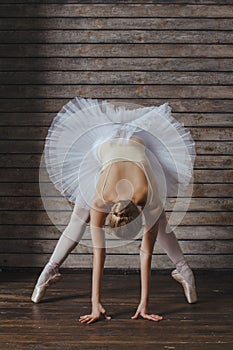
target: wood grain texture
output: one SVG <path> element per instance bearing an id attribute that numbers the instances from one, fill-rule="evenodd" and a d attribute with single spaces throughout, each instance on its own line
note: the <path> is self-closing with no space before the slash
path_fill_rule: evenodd
<path id="1" fill-rule="evenodd" d="M 232 114 L 224 112 L 222 113 L 208 113 L 206 112 L 202 113 L 182 112 L 184 113 L 172 112 L 175 119 L 184 124 L 185 127 L 193 127 L 191 126 L 200 127 L 233 127 L 233 121 Z M 56 114 L 56 112 L 52 113 L 46 112 L 12 112 L 7 111 L 3 112 L 0 112 L 0 126 L 45 126 L 49 127 L 52 121 Z M 179 106 L 175 107 L 179 109 Z M 173 105 L 173 102 L 170 104 Z"/>
<path id="2" fill-rule="evenodd" d="M 29 127 L 25 126 L 16 128 L 14 127 L 3 126 L 0 130 L 0 137 L 2 141 L 3 139 L 8 140 L 15 139 L 22 140 L 32 139 L 37 140 L 43 140 L 46 136 L 48 131 L 47 127 L 34 126 L 36 127 L 30 126 Z M 189 127 L 189 132 L 190 130 L 192 136 L 195 141 L 233 141 L 233 128 L 225 127 L 218 128 L 216 127 L 196 127 L 198 128 L 193 127 Z"/>
<path id="3" fill-rule="evenodd" d="M 140 350 L 169 349 L 183 350 L 187 349 L 192 350 L 231 350 L 233 342 L 232 331 L 232 310 L 229 306 L 232 298 L 232 277 L 229 272 L 217 271 L 196 271 L 196 276 L 198 296 L 198 303 L 191 305 L 187 304 L 180 285 L 170 277 L 171 271 L 156 271 L 151 277 L 150 299 L 148 312 L 163 315 L 164 321 L 156 323 L 140 318 L 135 321 L 129 319 L 136 311 L 140 289 L 140 281 L 138 271 L 126 274 L 106 271 L 103 278 L 102 302 L 112 319 L 108 321 L 103 319 L 92 325 L 81 325 L 78 321 L 79 317 L 90 312 L 90 306 L 91 270 L 81 272 L 67 273 L 67 269 L 62 269 L 62 279 L 47 290 L 46 294 L 40 304 L 36 305 L 31 302 L 30 298 L 39 270 L 35 271 L 6 271 L 2 273 L 0 278 L 1 288 L 1 325 L 0 346 L 6 350 L 55 350 L 63 350 L 65 345 L 66 350 L 110 350 Z M 221 313 L 222 319 L 221 323 L 215 322 Z"/>
<path id="4" fill-rule="evenodd" d="M 10 240 L 19 239 L 44 239 L 59 239 L 60 235 L 65 230 L 66 225 L 46 225 L 46 227 L 41 224 L 29 225 L 31 224 L 23 224 L 17 225 L 13 224 L 1 225 L 1 239 L 12 239 Z M 179 240 L 204 240 L 232 240 L 232 226 L 228 225 L 220 226 L 222 225 L 199 225 L 194 227 L 180 224 L 174 231 L 176 235 Z M 90 236 L 90 228 L 91 227 L 87 226 L 85 234 Z"/>
<path id="5" fill-rule="evenodd" d="M 40 196 L 40 191 L 39 186 L 37 182 L 33 183 L 33 182 L 29 183 L 17 182 L 0 182 L 0 187 L 1 195 L 5 197 L 10 197 L 27 196 L 31 197 L 34 196 Z M 201 198 L 205 197 L 209 198 L 210 197 L 221 197 L 219 198 L 228 197 L 233 197 L 233 186 L 226 184 L 218 184 L 220 183 L 209 184 L 203 183 L 205 184 L 194 184 L 193 189 L 193 196 Z M 51 189 L 50 196 L 61 197 L 55 189 Z"/>
<path id="6" fill-rule="evenodd" d="M 1 43 L 8 43 L 27 44 L 31 43 L 35 44 L 44 43 L 86 43 L 90 44 L 95 43 L 126 43 L 130 42 L 131 44 L 138 43 L 165 43 L 181 44 L 183 43 L 194 44 L 198 43 L 203 44 L 217 44 L 220 42 L 223 44 L 231 44 L 233 37 L 232 31 L 199 31 L 191 30 L 187 31 L 177 30 L 165 30 L 167 31 L 151 30 L 147 31 L 143 30 L 124 30 L 120 29 L 116 30 L 81 30 L 45 30 L 41 31 L 35 30 L 20 31 L 10 30 L 7 31 L 1 30 L 0 35 L 0 39 Z"/>
<path id="7" fill-rule="evenodd" d="M 116 2 L 113 0 L 59 0 L 46 0 L 47 5 L 48 4 L 75 4 L 79 3 L 80 4 L 100 4 L 104 5 L 109 4 L 113 4 Z M 117 3 L 124 4 L 178 4 L 187 4 L 187 0 L 118 0 Z M 4 0 L 0 0 L 0 4 L 12 4 L 16 3 L 19 4 L 44 4 L 44 0 L 8 0 L 10 1 Z M 193 0 L 188 3 L 197 5 L 197 1 L 199 5 L 204 5 L 215 4 L 219 5 L 219 0 Z M 223 5 L 232 4 L 231 0 L 225 0 L 221 1 L 222 6 Z"/>
<path id="8" fill-rule="evenodd" d="M 48 4 L 100 4 L 104 5 L 109 4 L 116 4 L 114 0 L 59 0 L 46 0 L 47 5 Z M 187 4 L 187 0 L 118 0 L 117 3 L 124 4 L 178 4 Z M 21 4 L 44 4 L 45 1 L 41 0 L 8 0 L 10 1 L 4 0 L 0 0 L 0 4 L 15 4 L 13 3 Z M 196 4 L 200 5 L 211 4 L 215 4 L 219 5 L 219 0 L 193 0 L 189 2 L 191 3 L 189 4 Z M 225 0 L 221 1 L 222 6 L 223 5 L 232 4 L 231 0 Z"/>
<path id="9" fill-rule="evenodd" d="M 50 98 L 61 98 L 65 97 L 69 99 L 82 94 L 86 95 L 93 91 L 93 95 L 98 89 L 98 94 L 102 94 L 103 98 L 108 98 L 109 96 L 120 99 L 126 96 L 129 98 L 142 98 L 146 95 L 148 99 L 156 95 L 159 98 L 167 99 L 170 98 L 179 98 L 181 95 L 184 99 L 195 98 L 202 98 L 204 95 L 206 99 L 224 98 L 229 99 L 232 97 L 232 88 L 229 86 L 214 86 L 202 85 L 198 86 L 182 85 L 166 85 L 166 84 L 159 86 L 159 92 L 158 89 L 158 85 L 134 84 L 136 85 L 124 85 L 120 84 L 116 85 L 93 85 L 90 87 L 87 85 L 55 85 L 40 85 L 39 87 L 36 85 L 9 85 L 5 84 L 4 86 L 0 86 L 0 98 L 13 98 L 16 96 L 19 98 L 46 98 L 46 96 Z"/>
<path id="10" fill-rule="evenodd" d="M 127 97 L 120 98 L 114 97 L 104 97 L 108 101 L 123 101 L 131 103 L 135 103 L 140 105 L 149 106 L 154 105 L 158 106 L 163 103 L 168 102 L 174 112 L 191 113 L 232 113 L 232 99 L 216 99 L 198 98 L 194 99 L 190 98 L 186 99 L 176 98 L 178 99 L 168 98 L 161 98 L 139 97 L 135 97 L 130 99 Z M 20 113 L 24 112 L 29 113 L 53 112 L 54 116 L 62 107 L 65 104 L 71 99 L 67 98 L 16 98 L 11 94 L 12 98 L 8 99 L 1 99 L 0 112 L 11 113 L 19 112 Z M 92 93 L 92 97 L 102 99 L 101 95 L 99 93 L 99 87 L 97 86 L 90 85 L 90 89 Z M 80 91 L 82 91 L 81 97 L 88 97 L 88 94 L 84 94 L 84 88 Z M 143 86 L 139 87 L 143 89 Z M 228 88 L 230 92 L 230 87 L 228 87 Z"/>
<path id="11" fill-rule="evenodd" d="M 159 57 L 153 57 L 122 57 L 50 57 L 24 57 L 24 60 L 20 57 L 0 57 L 1 71 L 8 71 L 7 77 L 16 74 L 23 77 L 22 71 L 29 71 L 38 72 L 45 71 L 47 72 L 47 76 L 55 74 L 64 74 L 64 76 L 70 74 L 69 71 L 72 71 L 80 77 L 81 73 L 84 76 L 87 70 L 90 76 L 97 76 L 96 72 L 101 71 L 101 76 L 105 74 L 105 71 L 110 71 L 113 75 L 115 71 L 122 71 L 129 76 L 131 71 L 135 72 L 140 71 L 148 71 L 156 77 L 154 73 L 155 71 L 163 80 L 168 75 L 164 73 L 162 75 L 160 72 L 170 71 L 178 77 L 179 72 L 188 71 L 184 78 L 189 80 L 190 73 L 193 77 L 198 72 L 202 72 L 202 77 L 206 76 L 206 72 L 212 72 L 210 78 L 215 75 L 220 76 L 220 72 L 232 72 L 233 59 L 230 57 L 225 58 L 217 57 Z M 38 81 L 43 73 L 35 74 L 34 78 Z M 88 54 L 93 55 L 92 50 Z M 49 72 L 51 71 L 57 71 L 57 73 Z M 24 77 L 28 77 L 26 73 Z M 6 50 L 4 53 L 7 54 Z"/>
<path id="12" fill-rule="evenodd" d="M 47 240 L 39 239 L 41 240 L 32 239 L 34 240 L 15 239 L 13 242 L 9 240 L 2 240 L 2 246 L 0 249 L 1 254 L 14 254 L 18 253 L 25 254 L 30 254 L 32 251 L 36 254 L 52 254 L 53 251 L 56 245 L 56 240 Z M 207 251 L 210 255 L 227 254 L 231 255 L 233 248 L 233 243 L 228 240 L 208 241 L 204 242 L 203 240 L 187 241 L 180 241 L 180 245 L 182 250 L 185 254 L 189 254 L 190 250 L 194 255 L 204 255 Z M 134 255 L 138 255 L 140 242 L 135 242 L 121 247 L 107 248 L 107 254 L 111 254 Z M 91 240 L 86 239 L 73 250 L 70 254 L 93 254 Z M 153 253 L 155 255 L 164 253 L 163 249 L 156 243 Z"/>
<path id="13" fill-rule="evenodd" d="M 38 18 L 43 17 L 102 17 L 176 17 L 207 17 L 225 18 L 232 17 L 231 13 L 232 7 L 231 5 L 223 5 L 219 6 L 215 5 L 201 5 L 195 4 L 193 5 L 171 4 L 118 4 L 114 2 L 107 5 L 105 4 L 62 4 L 62 6 L 58 4 L 36 4 L 33 6 L 28 6 L 25 4 L 6 5 L 2 3 L 1 8 L 1 17 L 34 17 Z"/>
<path id="14" fill-rule="evenodd" d="M 136 85 L 140 84 L 144 85 L 148 84 L 157 85 L 181 85 L 185 84 L 200 85 L 219 85 L 217 86 L 226 85 L 232 85 L 233 81 L 233 74 L 229 72 L 188 72 L 167 72 L 144 71 L 140 72 L 110 71 L 91 71 L 84 72 L 78 71 L 62 72 L 64 71 L 41 72 L 37 77 L 33 71 L 31 72 L 0 72 L 0 80 L 4 81 L 5 84 L 14 85 L 20 84 L 25 85 L 47 85 L 58 85 L 56 84 L 65 85 L 69 84 L 76 85 L 80 85 L 85 84 L 88 79 L 90 83 L 100 85 L 113 84 Z"/>
<path id="15" fill-rule="evenodd" d="M 28 266 L 42 267 L 47 261 L 59 237 L 65 228 L 72 210 L 64 211 L 64 200 L 55 188 L 50 188 L 48 205 L 57 225 L 53 225 L 45 210 L 40 191 L 39 180 L 39 166 L 48 129 L 58 111 L 73 97 L 78 96 L 136 103 L 143 106 L 158 105 L 168 102 L 172 109 L 172 115 L 190 131 L 196 143 L 197 156 L 194 166 L 194 177 L 193 196 L 187 213 L 175 232 L 190 263 L 194 268 L 223 268 L 232 267 L 233 218 L 233 167 L 232 68 L 233 60 L 232 1 L 204 0 L 194 1 L 178 0 L 148 1 L 132 0 L 113 1 L 89 0 L 49 0 L 45 2 L 38 0 L 0 0 L 0 173 L 1 265 L 5 267 Z M 137 247 L 137 243 L 131 246 L 113 250 L 108 257 L 107 266 L 111 268 L 133 269 L 138 264 Z M 92 261 L 91 251 L 80 244 L 68 258 L 64 266 L 90 268 Z M 153 269 L 173 267 L 171 263 L 160 247 L 156 247 L 152 265 Z M 183 197 L 179 201 L 176 217 L 181 216 L 188 199 Z M 172 206 L 172 198 L 165 204 L 168 217 Z M 90 229 L 88 225 L 86 235 L 90 240 Z M 46 173 L 42 173 L 42 179 L 46 180 Z"/>
<path id="16" fill-rule="evenodd" d="M 19 225 L 24 225 L 26 221 L 28 225 L 33 225 L 35 224 L 50 225 L 53 223 L 56 225 L 67 225 L 69 221 L 70 216 L 69 212 L 63 212 L 59 211 L 53 212 L 53 222 L 51 222 L 50 218 L 46 212 L 42 211 L 36 211 L 32 210 L 28 211 L 20 210 L 12 211 L 0 212 L 1 223 L 4 224 L 12 223 L 13 222 Z M 182 224 L 190 226 L 191 225 L 197 226 L 200 225 L 233 225 L 233 217 L 232 212 L 227 211 L 217 212 L 187 212 L 184 218 L 183 212 L 178 211 L 173 214 L 177 220 L 182 219 Z"/>
<path id="17" fill-rule="evenodd" d="M 66 57 L 97 57 L 95 58 L 104 57 L 141 57 L 145 58 L 158 57 L 178 57 L 188 57 L 232 58 L 233 56 L 233 44 L 210 44 L 212 45 L 204 44 L 172 44 L 167 43 L 161 44 L 149 43 L 143 44 L 130 42 L 122 44 L 118 43 L 113 44 L 109 43 L 101 44 L 102 43 L 83 44 L 67 44 L 69 43 L 51 44 L 42 43 L 34 44 L 0 44 L 0 57 L 57 57 L 61 58 Z"/>
<path id="18" fill-rule="evenodd" d="M 16 253 L 11 254 L 7 253 L 5 254 L 1 254 L 0 259 L 0 263 L 2 267 L 19 267 L 26 268 L 30 266 L 37 267 L 43 267 L 49 260 L 51 254 L 40 254 L 30 253 L 26 254 Z M 204 267 L 207 269 L 219 269 L 227 267 L 232 269 L 233 265 L 233 259 L 232 254 L 216 255 L 206 253 L 202 255 L 185 254 L 186 258 L 190 265 L 194 268 L 200 269 Z M 107 254 L 106 257 L 105 267 L 113 269 L 115 268 L 128 270 L 135 269 L 139 269 L 140 265 L 140 260 L 139 255 L 129 255 Z M 66 260 L 61 266 L 65 268 L 92 268 L 92 261 L 93 257 L 92 254 L 70 254 Z M 166 255 L 159 255 L 157 254 L 153 256 L 151 264 L 152 269 L 174 268 L 174 264 L 169 259 Z"/>
<path id="19" fill-rule="evenodd" d="M 19 154 L 7 153 L 9 154 L 2 153 L 4 154 L 0 154 L 0 167 L 5 168 L 3 167 L 10 168 L 39 168 L 41 159 L 41 154 L 23 154 L 17 153 Z M 194 165 L 195 169 L 232 169 L 233 165 L 233 155 L 200 155 L 200 154 L 196 157 Z"/>
<path id="20" fill-rule="evenodd" d="M 4 140 L 0 141 L 1 148 L 2 152 L 8 152 L 13 154 L 16 153 L 25 153 L 23 154 L 32 153 L 37 153 L 41 154 L 43 150 L 44 146 L 44 141 L 35 141 L 28 139 L 30 140 Z M 208 141 L 210 142 L 202 141 L 196 141 L 196 149 L 197 155 L 220 155 L 224 154 L 233 155 L 233 142 L 229 141 L 223 141 L 225 142 L 217 141 Z M 27 148 L 31 143 L 31 149 Z"/>
<path id="21" fill-rule="evenodd" d="M 162 26 L 163 31 L 172 30 L 194 30 L 198 29 L 201 30 L 218 31 L 222 30 L 227 31 L 227 30 L 231 31 L 232 29 L 233 22 L 232 18 L 225 18 L 221 20 L 214 18 L 205 18 L 201 17 L 197 18 L 178 18 L 180 17 L 175 18 L 149 17 L 135 18 L 131 17 L 130 21 L 126 18 L 122 17 L 112 18 L 102 18 L 84 17 L 86 18 L 79 17 L 75 18 L 69 17 L 59 17 L 59 21 L 57 18 L 32 18 L 28 17 L 21 21 L 20 18 L 1 18 L 0 27 L 1 30 L 69 30 L 100 30 L 98 29 L 109 30 L 113 29 L 118 30 L 126 29 L 135 30 L 144 29 L 151 30 L 159 30 Z"/>
<path id="22" fill-rule="evenodd" d="M 179 198 L 177 201 L 177 211 L 182 211 L 186 210 L 186 205 L 189 204 L 189 211 L 212 211 L 216 212 L 227 211 L 233 211 L 233 198 L 194 198 L 194 196 L 191 200 L 188 198 Z M 44 210 L 44 206 L 41 197 L 33 197 L 28 200 L 28 198 L 24 196 L 19 197 L 7 197 L 9 198 L 0 197 L 0 210 L 20 210 L 24 207 L 24 210 Z M 66 210 L 66 206 L 62 197 L 51 197 L 48 203 L 47 209 L 56 211 L 57 210 L 61 211 Z M 168 211 L 172 210 L 172 203 L 176 198 L 168 198 L 165 208 Z"/>
<path id="23" fill-rule="evenodd" d="M 201 169 L 202 170 L 194 170 L 194 175 L 193 179 L 194 183 L 232 183 L 233 175 L 233 169 L 227 170 L 223 169 L 219 170 L 213 169 L 209 170 L 205 170 Z M 2 182 L 29 182 L 34 182 L 38 181 L 39 168 L 24 169 L 18 168 L 5 168 L 0 170 L 0 176 Z M 42 185 L 47 179 L 47 172 L 43 174 L 42 169 L 40 173 L 40 180 Z"/>

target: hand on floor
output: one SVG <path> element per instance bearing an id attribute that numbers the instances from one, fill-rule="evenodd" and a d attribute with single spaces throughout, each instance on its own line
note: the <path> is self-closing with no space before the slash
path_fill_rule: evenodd
<path id="1" fill-rule="evenodd" d="M 139 304 L 139 305 L 135 314 L 131 318 L 132 320 L 136 319 L 140 316 L 146 319 L 157 322 L 163 320 L 163 317 L 159 315 L 151 314 L 149 314 L 148 315 L 146 306 Z"/>
<path id="2" fill-rule="evenodd" d="M 111 318 L 111 316 L 107 316 L 106 311 L 100 303 L 98 303 L 92 307 L 92 313 L 88 315 L 80 316 L 79 321 L 79 322 L 84 323 L 90 324 L 91 323 L 95 322 L 100 319 L 101 315 L 102 315 L 108 320 L 112 319 Z"/>

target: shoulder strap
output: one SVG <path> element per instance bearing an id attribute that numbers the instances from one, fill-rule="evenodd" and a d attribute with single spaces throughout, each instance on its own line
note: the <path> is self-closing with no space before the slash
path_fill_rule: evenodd
<path id="1" fill-rule="evenodd" d="M 107 178 L 109 174 L 112 164 L 113 163 L 111 163 L 106 174 L 103 185 L 102 189 L 100 195 L 101 193 L 101 198 L 103 201 L 104 203 L 105 201 L 105 200 L 103 196 L 103 192 L 106 184 Z"/>

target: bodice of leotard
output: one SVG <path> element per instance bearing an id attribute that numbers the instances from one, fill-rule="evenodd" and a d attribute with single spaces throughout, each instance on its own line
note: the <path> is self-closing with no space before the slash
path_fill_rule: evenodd
<path id="1" fill-rule="evenodd" d="M 138 142 L 133 139 L 130 139 L 126 142 L 122 142 L 117 138 L 112 138 L 99 145 L 97 152 L 98 157 L 102 163 L 102 171 L 109 165 L 115 162 L 120 161 L 127 161 L 140 162 L 145 156 L 145 145 Z"/>

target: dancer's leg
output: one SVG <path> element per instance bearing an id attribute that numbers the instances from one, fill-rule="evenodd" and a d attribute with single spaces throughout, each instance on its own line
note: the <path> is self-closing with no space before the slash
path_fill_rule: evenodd
<path id="1" fill-rule="evenodd" d="M 166 228 L 168 224 L 166 217 L 165 211 L 163 210 L 159 218 L 159 226 L 157 238 L 157 241 L 164 250 L 168 256 L 176 266 L 177 271 L 183 274 L 187 281 L 191 283 L 194 281 L 194 277 L 192 271 L 187 263 L 185 258 L 181 249 L 174 233 L 173 232 L 167 233 Z M 151 164 L 146 159 L 141 162 L 144 169 L 148 182 L 150 182 L 150 187 L 154 190 L 151 192 L 151 196 L 152 201 L 157 202 L 157 197 L 159 196 L 158 187 L 153 171 Z M 156 164 L 153 165 L 156 167 Z"/>
<path id="2" fill-rule="evenodd" d="M 165 232 L 167 224 L 166 213 L 165 215 L 164 209 L 159 220 L 159 229 L 157 237 L 157 242 L 176 266 L 176 270 L 185 278 L 188 283 L 193 284 L 194 282 L 194 277 L 193 273 L 188 264 L 184 256 L 176 237 L 174 233 L 173 232 L 167 233 Z"/>
<path id="3" fill-rule="evenodd" d="M 87 224 L 89 220 L 89 209 L 81 208 L 76 205 L 75 204 L 69 223 L 59 239 L 55 248 L 48 262 L 45 266 L 39 277 L 37 282 L 37 286 L 43 284 L 53 275 L 58 272 L 58 268 L 65 260 L 69 254 L 77 245 L 81 239 L 85 231 Z"/>

